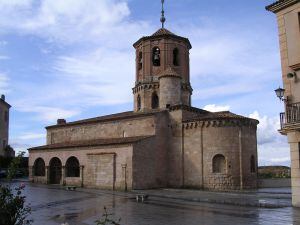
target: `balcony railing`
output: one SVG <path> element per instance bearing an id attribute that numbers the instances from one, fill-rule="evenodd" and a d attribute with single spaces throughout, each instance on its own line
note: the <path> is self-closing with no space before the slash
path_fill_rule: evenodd
<path id="1" fill-rule="evenodd" d="M 286 105 L 286 112 L 284 113 L 280 113 L 280 115 L 281 129 L 282 129 L 286 126 L 290 124 L 300 123 L 300 103 L 293 103 L 295 104 L 290 104 Z"/>

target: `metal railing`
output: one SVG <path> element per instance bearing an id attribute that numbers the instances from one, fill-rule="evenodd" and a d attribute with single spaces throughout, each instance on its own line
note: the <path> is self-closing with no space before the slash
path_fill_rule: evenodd
<path id="1" fill-rule="evenodd" d="M 286 112 L 284 113 L 280 113 L 281 130 L 282 129 L 286 126 L 286 125 L 296 123 L 300 123 L 300 103 L 292 103 L 294 104 L 290 104 L 286 105 Z"/>

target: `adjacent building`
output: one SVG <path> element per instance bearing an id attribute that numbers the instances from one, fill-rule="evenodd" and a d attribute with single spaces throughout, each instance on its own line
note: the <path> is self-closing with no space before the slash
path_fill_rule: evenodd
<path id="1" fill-rule="evenodd" d="M 266 9 L 276 14 L 278 26 L 281 58 L 282 74 L 284 89 L 276 89 L 277 95 L 285 102 L 285 112 L 280 114 L 281 124 L 280 133 L 287 135 L 290 146 L 292 187 L 293 201 L 294 206 L 300 207 L 300 128 L 300 0 L 280 0 L 266 7 Z"/>
<path id="2" fill-rule="evenodd" d="M 5 95 L 1 95 L 0 102 L 0 156 L 10 156 L 11 153 L 6 151 L 8 143 L 9 137 L 9 111 L 11 106 L 5 101 Z"/>
<path id="3" fill-rule="evenodd" d="M 258 121 L 226 111 L 213 113 L 202 109 L 196 108 L 191 105 L 191 98 L 193 90 L 190 81 L 190 50 L 192 46 L 188 39 L 177 35 L 162 27 L 151 35 L 140 38 L 134 45 L 136 56 L 136 67 L 135 84 L 132 90 L 134 106 L 132 111 L 71 122 L 67 122 L 63 119 L 58 119 L 57 124 L 46 127 L 47 133 L 47 144 L 29 149 L 29 156 L 30 178 L 32 182 L 51 184 L 72 185 L 117 190 L 160 188 L 168 187 L 175 188 L 187 188 L 223 190 L 244 189 L 257 188 L 257 138 L 256 133 Z"/>

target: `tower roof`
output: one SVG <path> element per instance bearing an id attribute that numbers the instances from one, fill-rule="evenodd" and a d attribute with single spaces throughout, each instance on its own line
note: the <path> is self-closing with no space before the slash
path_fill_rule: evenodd
<path id="1" fill-rule="evenodd" d="M 170 66 L 168 66 L 166 70 L 165 70 L 159 74 L 159 78 L 166 77 L 174 77 L 181 78 L 181 76 Z"/>
<path id="2" fill-rule="evenodd" d="M 161 28 L 158 30 L 150 36 L 145 36 L 141 38 L 136 42 L 132 45 L 135 47 L 143 41 L 149 40 L 153 40 L 159 38 L 170 38 L 177 39 L 184 42 L 188 44 L 189 49 L 193 48 L 188 38 L 183 37 L 179 36 L 164 28 Z"/>

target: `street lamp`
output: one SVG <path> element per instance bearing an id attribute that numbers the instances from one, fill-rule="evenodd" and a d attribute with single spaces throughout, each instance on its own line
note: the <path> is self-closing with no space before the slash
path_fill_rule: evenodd
<path id="1" fill-rule="evenodd" d="M 285 89 L 284 89 L 280 87 L 279 88 L 275 90 L 275 92 L 278 98 L 283 101 L 287 101 L 286 100 L 284 97 Z"/>

